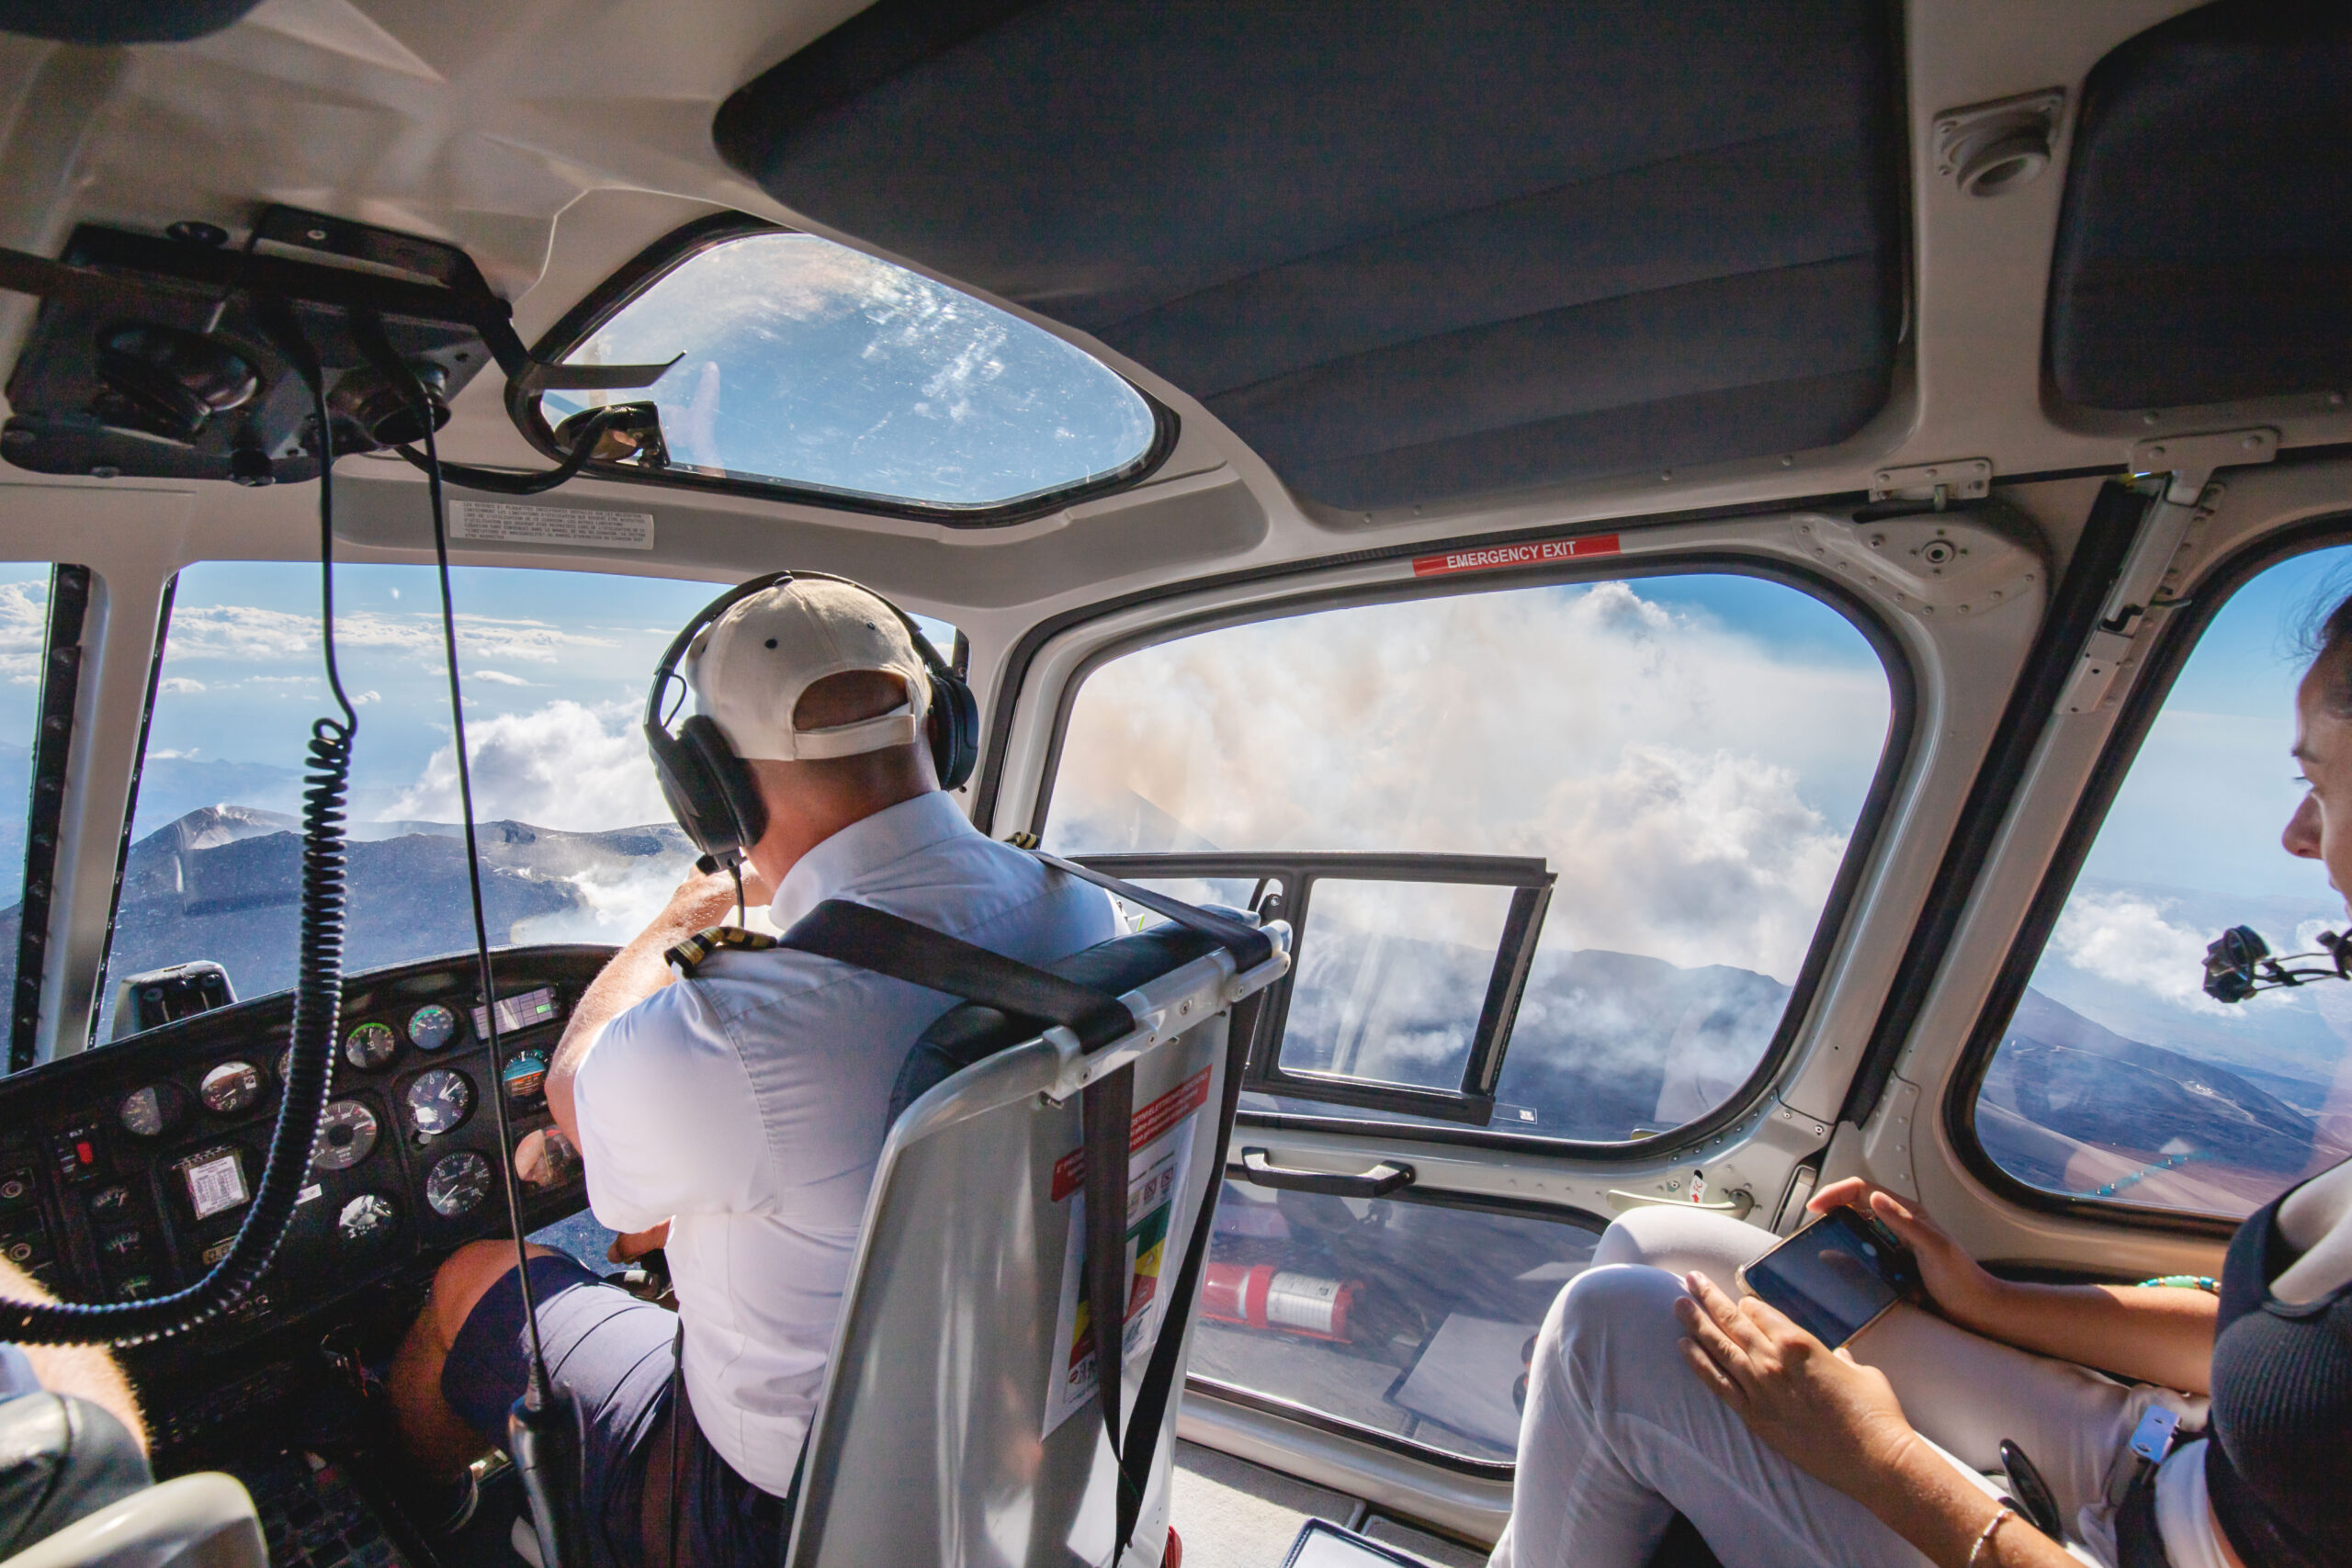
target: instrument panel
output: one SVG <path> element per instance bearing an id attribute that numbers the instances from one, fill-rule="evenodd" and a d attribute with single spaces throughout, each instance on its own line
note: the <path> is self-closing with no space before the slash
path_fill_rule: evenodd
<path id="1" fill-rule="evenodd" d="M 347 982 L 324 1126 L 293 1221 L 269 1272 L 246 1303 L 184 1342 L 217 1351 L 381 1286 L 388 1277 L 428 1269 L 454 1246 L 506 1230 L 493 1160 L 509 1159 L 522 1178 L 526 1225 L 549 1224 L 585 1205 L 580 1161 L 546 1111 L 544 1079 L 564 1018 L 612 951 L 586 946 L 510 950 L 496 958 L 499 1062 L 490 1061 L 490 1017 L 469 954 L 372 973 Z M 257 1189 L 287 1077 L 293 997 L 281 994 L 201 1014 L 0 1081 L 0 1251 L 68 1302 L 119 1301 L 163 1294 L 192 1283 L 227 1250 Z M 506 1097 L 514 1146 L 500 1148 L 492 1092 Z"/>

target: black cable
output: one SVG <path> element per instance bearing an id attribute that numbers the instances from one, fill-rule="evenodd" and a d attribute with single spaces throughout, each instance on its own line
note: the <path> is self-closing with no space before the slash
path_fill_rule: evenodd
<path id="1" fill-rule="evenodd" d="M 425 408 L 426 470 L 441 606 L 457 773 L 459 790 L 479 982 L 483 998 L 491 1058 L 489 1095 L 492 1101 L 501 1147 L 504 1152 L 502 1184 L 517 1256 L 516 1274 L 530 1348 L 525 1400 L 533 1411 L 545 1407 L 548 1394 L 548 1376 L 528 1269 L 529 1257 L 514 1160 L 514 1146 L 499 1051 L 497 1003 L 487 930 L 464 722 L 446 520 L 446 508 L 429 397 L 421 383 L 415 383 L 417 396 Z"/>
<path id="2" fill-rule="evenodd" d="M 536 495 L 556 488 L 576 477 L 591 459 L 604 433 L 628 412 L 628 405 L 613 404 L 595 411 L 583 422 L 576 448 L 555 469 L 541 471 L 514 471 L 439 462 L 429 427 L 425 437 L 426 452 L 421 453 L 406 444 L 395 448 L 403 458 L 435 479 L 490 493 L 520 496 Z"/>
<path id="3" fill-rule="evenodd" d="M 144 1302 L 100 1304 L 0 1303 L 0 1339 L 20 1344 L 142 1343 L 186 1332 L 218 1316 L 244 1299 L 272 1264 L 310 1174 L 331 1088 L 342 990 L 345 861 L 344 822 L 356 715 L 340 682 L 334 636 L 332 431 L 322 374 L 305 342 L 295 357 L 311 389 L 321 468 L 322 635 L 328 683 L 344 718 L 320 717 L 312 726 L 303 797 L 299 964 L 287 1081 L 260 1182 L 229 1252 L 197 1282 L 175 1292 Z"/>

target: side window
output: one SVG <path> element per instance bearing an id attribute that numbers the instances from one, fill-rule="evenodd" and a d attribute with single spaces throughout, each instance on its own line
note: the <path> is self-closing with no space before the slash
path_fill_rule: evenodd
<path id="1" fill-rule="evenodd" d="M 663 804 L 637 725 L 655 660 L 678 627 L 718 592 L 713 584 L 574 571 L 479 568 L 453 572 L 472 774 L 492 940 L 498 944 L 626 942 L 662 905 L 694 857 Z M 141 972 L 196 959 L 220 963 L 241 999 L 291 987 L 295 975 L 301 772 L 311 721 L 331 710 L 318 650 L 318 571 L 314 564 L 202 563 L 181 573 L 168 626 L 96 1037 L 113 1039 L 122 984 Z M 337 568 L 338 648 L 345 684 L 360 714 L 352 782 L 346 965 L 356 973 L 472 947 L 435 576 L 425 567 L 360 565 Z"/>
<path id="2" fill-rule="evenodd" d="M 47 563 L 0 563 L 0 1021 L 10 1019 L 14 1011 L 33 747 L 42 692 L 41 673 L 51 569 Z M 5 1021 L 0 1021 L 0 1034 L 7 1032 Z"/>
<path id="3" fill-rule="evenodd" d="M 2292 758 L 2294 691 L 2304 663 L 2292 649 L 2291 628 L 2341 592 L 2352 570 L 2352 547 L 2306 553 L 2269 568 L 2237 592 L 2202 634 L 2124 777 L 1981 1083 L 1972 1121 L 1982 1152 L 2019 1182 L 2064 1197 L 2232 1217 L 2245 1216 L 2300 1178 L 2352 1154 L 2352 985 L 2319 984 L 2222 1004 L 2202 991 L 2204 951 L 2228 927 L 2253 925 L 2278 954 L 2311 951 L 2320 930 L 2346 931 L 2346 907 L 2320 864 L 2285 854 L 2278 836 L 2303 793 Z"/>
<path id="4" fill-rule="evenodd" d="M 1175 876 L 1226 873 L 1216 886 L 1248 888 L 1235 862 L 1305 865 L 1318 852 L 1478 856 L 1533 872 L 1424 870 L 1409 881 L 1362 865 L 1339 881 L 1311 869 L 1274 1087 L 1243 1101 L 1261 1110 L 1367 1103 L 1366 1093 L 1305 1088 L 1307 1073 L 1424 1091 L 1458 1078 L 1513 936 L 1513 886 L 1555 877 L 1489 1089 L 1492 1106 L 1445 1118 L 1563 1140 L 1618 1142 L 1675 1129 L 1723 1104 L 1757 1066 L 1780 1024 L 1882 756 L 1892 714 L 1888 674 L 1866 638 L 1839 612 L 1800 590 L 1757 577 L 1709 574 L 1514 589 L 1317 611 L 1161 642 L 1107 661 L 1085 677 L 1068 718 L 1046 834 L 1050 848 L 1097 856 L 1167 852 Z"/>

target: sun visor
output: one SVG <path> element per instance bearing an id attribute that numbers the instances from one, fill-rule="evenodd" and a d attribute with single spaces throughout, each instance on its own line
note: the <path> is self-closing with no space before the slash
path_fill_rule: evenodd
<path id="1" fill-rule="evenodd" d="M 2106 56 L 2086 82 L 2052 274 L 2047 334 L 2049 373 L 2061 398 L 2076 406 L 2106 410 L 2169 408 L 2343 389 L 2352 380 L 2352 10 L 2341 6 L 2233 0 L 2191 12 L 2132 39 Z"/>
<path id="2" fill-rule="evenodd" d="M 1193 0 L 1053 0 L 1035 5 L 882 0 L 735 94 L 713 130 L 728 161 L 797 211 L 1084 331 L 1201 400 L 1307 498 L 1367 510 L 1835 445 L 1870 421 L 1889 397 L 1904 297 L 1899 75 L 1888 6 L 1864 0 L 1755 6 L 1645 0 L 1582 5 L 1309 0 L 1243 6 Z"/>

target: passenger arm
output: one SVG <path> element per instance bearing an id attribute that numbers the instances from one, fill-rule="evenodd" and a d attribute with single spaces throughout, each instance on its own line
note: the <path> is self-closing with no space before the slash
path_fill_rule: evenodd
<path id="1" fill-rule="evenodd" d="M 20 1348 L 47 1392 L 82 1398 L 105 1409 L 125 1426 L 144 1453 L 148 1446 L 148 1436 L 135 1393 L 119 1364 L 105 1348 L 98 1346 L 25 1346 Z M 0 1295 L 18 1301 L 51 1303 L 56 1299 L 33 1279 L 5 1260 L 0 1258 Z"/>
<path id="2" fill-rule="evenodd" d="M 2193 1393 L 2209 1393 L 2218 1300 L 2207 1292 L 2188 1289 L 2105 1285 L 2054 1285 L 2003 1280 L 1982 1268 L 1946 1233 L 1889 1193 L 1857 1178 L 1831 1184 L 1807 1205 L 1816 1213 L 1849 1205 L 1878 1218 L 1917 1254 L 1928 1292 L 1944 1314 L 1966 1329 L 2019 1348 Z"/>

